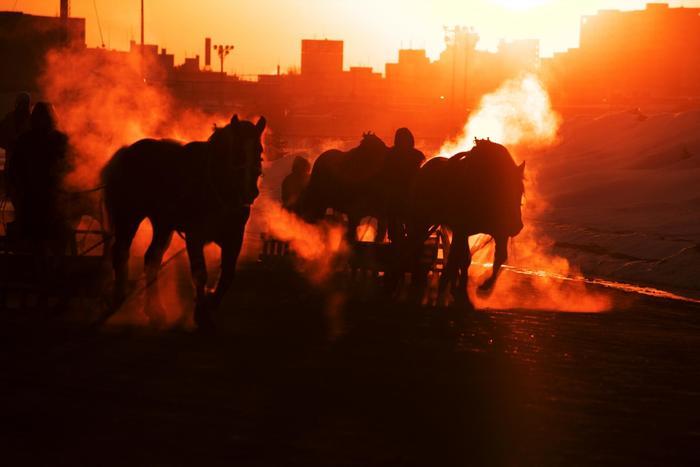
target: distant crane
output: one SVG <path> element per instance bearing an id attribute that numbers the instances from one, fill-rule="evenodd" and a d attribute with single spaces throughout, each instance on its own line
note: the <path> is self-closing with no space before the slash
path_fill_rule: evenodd
<path id="1" fill-rule="evenodd" d="M 100 36 L 101 43 L 101 47 L 105 49 L 105 44 L 100 20 L 96 2 L 96 0 L 93 0 L 93 4 L 96 16 L 96 19 Z"/>

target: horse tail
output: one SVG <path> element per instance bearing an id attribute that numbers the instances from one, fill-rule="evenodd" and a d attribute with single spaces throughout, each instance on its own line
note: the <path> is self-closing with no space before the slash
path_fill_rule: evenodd
<path id="1" fill-rule="evenodd" d="M 107 209 L 107 205 L 105 200 L 105 196 L 103 195 L 100 200 L 99 207 L 101 217 L 101 221 L 102 227 L 104 231 L 110 234 L 114 234 L 112 222 L 112 217 Z"/>
<path id="2" fill-rule="evenodd" d="M 101 209 L 103 214 L 104 227 L 106 231 L 113 233 L 114 223 L 114 216 L 116 205 L 116 194 L 122 181 L 122 160 L 129 148 L 125 146 L 116 151 L 114 154 L 101 170 L 100 175 L 101 182 L 104 189 L 101 205 Z"/>

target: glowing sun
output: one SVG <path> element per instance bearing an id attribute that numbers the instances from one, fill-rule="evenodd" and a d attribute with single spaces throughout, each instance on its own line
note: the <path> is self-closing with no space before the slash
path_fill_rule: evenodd
<path id="1" fill-rule="evenodd" d="M 513 10 L 524 10 L 540 6 L 550 2 L 552 0 L 491 0 L 496 4 L 508 9 Z"/>

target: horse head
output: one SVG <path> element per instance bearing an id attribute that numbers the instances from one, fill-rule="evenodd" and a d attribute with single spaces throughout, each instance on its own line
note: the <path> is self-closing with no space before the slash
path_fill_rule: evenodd
<path id="1" fill-rule="evenodd" d="M 360 141 L 359 149 L 366 151 L 376 152 L 377 151 L 384 151 L 388 149 L 388 148 L 381 138 L 372 132 L 363 133 L 361 143 Z"/>
<path id="2" fill-rule="evenodd" d="M 236 189 L 236 194 L 244 204 L 251 204 L 259 194 L 257 183 L 262 171 L 262 137 L 267 121 L 261 116 L 255 124 L 246 120 L 239 120 L 238 116 L 234 115 L 225 127 L 215 127 L 214 132 L 209 139 L 209 143 L 213 148 L 216 161 L 216 177 L 223 182 L 226 193 Z"/>

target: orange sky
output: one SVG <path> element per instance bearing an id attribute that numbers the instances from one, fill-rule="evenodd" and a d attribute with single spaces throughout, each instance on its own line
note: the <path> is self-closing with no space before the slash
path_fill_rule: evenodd
<path id="1" fill-rule="evenodd" d="M 443 47 L 443 25 L 473 26 L 481 36 L 480 48 L 494 49 L 500 38 L 539 38 L 544 55 L 577 45 L 579 17 L 606 8 L 628 9 L 643 8 L 645 0 L 257 0 L 253 1 L 213 0 L 146 0 L 146 42 L 156 43 L 176 54 L 176 61 L 181 62 L 184 56 L 203 55 L 203 38 L 210 35 L 214 42 L 232 43 L 237 47 L 226 63 L 227 71 L 246 75 L 273 72 L 278 63 L 285 69 L 299 64 L 301 38 L 329 38 L 345 40 L 345 65 L 371 65 L 378 71 L 383 71 L 383 63 L 396 60 L 396 50 L 401 47 L 426 48 L 431 57 L 436 58 Z M 95 10 L 97 6 L 105 42 L 110 48 L 127 49 L 130 38 L 139 38 L 139 0 L 72 0 L 72 15 L 86 18 L 88 45 L 97 46 L 100 42 Z M 16 10 L 34 14 L 57 15 L 59 0 L 0 0 L 0 10 Z M 700 6 L 700 0 L 671 1 L 672 6 Z"/>

